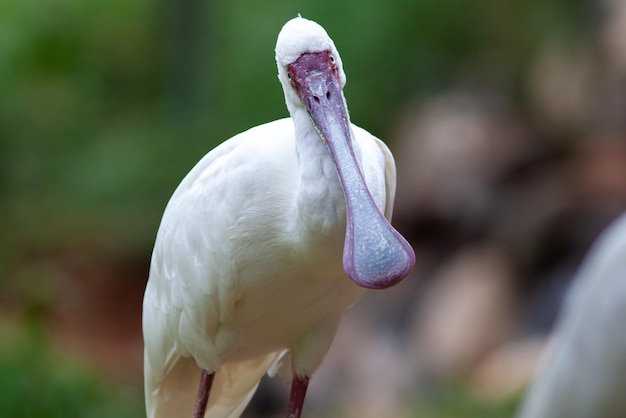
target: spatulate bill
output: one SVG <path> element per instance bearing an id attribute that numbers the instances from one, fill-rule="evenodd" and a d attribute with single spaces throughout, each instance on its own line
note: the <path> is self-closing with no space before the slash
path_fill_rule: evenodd
<path id="1" fill-rule="evenodd" d="M 395 285 L 409 273 L 415 263 L 415 255 L 410 245 L 391 225 L 377 207 L 368 189 L 354 152 L 352 135 L 346 105 L 342 93 L 340 80 L 332 56 L 329 52 L 304 53 L 288 67 L 291 82 L 310 116 L 322 140 L 327 146 L 334 160 L 345 197 L 347 213 L 347 224 L 343 258 L 344 270 L 354 282 L 363 287 L 376 289 L 385 288 Z"/>

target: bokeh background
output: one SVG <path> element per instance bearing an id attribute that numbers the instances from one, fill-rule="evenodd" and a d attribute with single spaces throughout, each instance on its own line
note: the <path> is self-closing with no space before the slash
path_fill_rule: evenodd
<path id="1" fill-rule="evenodd" d="M 399 176 L 394 223 L 416 249 L 417 265 L 409 279 L 390 291 L 371 292 L 347 315 L 327 359 L 312 384 L 304 413 L 312 417 L 510 417 L 540 355 L 565 293 L 587 248 L 604 226 L 626 208 L 626 3 L 622 0 L 396 0 L 215 1 L 211 0 L 7 0 L 0 1 L 0 417 L 143 417 L 141 303 L 152 246 L 162 211 L 178 182 L 199 158 L 221 141 L 252 126 L 287 115 L 272 52 L 281 26 L 297 13 L 320 22 L 334 39 L 349 77 L 345 92 L 353 121 L 385 140 L 396 155 Z M 282 417 L 287 397 L 287 382 L 265 380 L 246 417 Z"/>

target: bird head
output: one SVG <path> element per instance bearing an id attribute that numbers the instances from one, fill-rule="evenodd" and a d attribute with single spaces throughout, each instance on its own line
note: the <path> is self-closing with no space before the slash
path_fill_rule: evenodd
<path id="1" fill-rule="evenodd" d="M 405 277 L 414 265 L 414 253 L 407 241 L 392 227 L 376 205 L 368 189 L 354 151 L 354 140 L 343 91 L 346 81 L 341 59 L 332 40 L 319 24 L 298 16 L 286 23 L 278 36 L 276 52 L 279 79 L 283 87 L 287 104 L 291 114 L 300 109 L 306 109 L 314 127 L 333 158 L 346 201 L 346 233 L 343 256 L 343 267 L 348 276 L 359 286 L 378 289 L 392 286 Z"/>

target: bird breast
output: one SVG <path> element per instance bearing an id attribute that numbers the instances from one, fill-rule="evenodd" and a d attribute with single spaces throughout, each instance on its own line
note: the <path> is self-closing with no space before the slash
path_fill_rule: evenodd
<path id="1" fill-rule="evenodd" d="M 363 294 L 363 290 L 346 277 L 342 265 L 343 242 L 345 233 L 345 201 L 332 164 L 319 139 L 315 138 L 322 152 L 310 154 L 303 164 L 296 150 L 293 121 L 285 119 L 257 127 L 234 137 L 207 154 L 182 181 L 166 208 L 156 241 L 146 299 L 154 317 L 154 336 L 177 329 L 177 351 L 183 355 L 190 354 L 206 367 L 222 362 L 248 358 L 270 351 L 286 348 L 301 335 L 302 330 L 331 317 L 338 317 Z"/>

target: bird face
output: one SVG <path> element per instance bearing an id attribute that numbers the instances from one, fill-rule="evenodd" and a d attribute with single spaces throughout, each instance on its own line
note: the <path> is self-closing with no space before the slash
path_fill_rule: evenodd
<path id="1" fill-rule="evenodd" d="M 389 223 L 376 205 L 369 191 L 354 150 L 355 145 L 347 109 L 342 90 L 346 81 L 341 60 L 333 42 L 324 29 L 313 21 L 298 17 L 287 22 L 279 34 L 276 46 L 276 57 L 279 79 L 283 86 L 287 105 L 292 115 L 301 113 L 302 108 L 306 110 L 321 140 L 326 146 L 336 166 L 339 181 L 343 190 L 346 204 L 346 233 L 343 252 L 343 266 L 347 275 L 359 286 L 378 289 L 394 285 L 407 275 L 414 263 L 414 254 L 409 244 Z"/>
<path id="2" fill-rule="evenodd" d="M 287 66 L 287 76 L 297 96 L 308 112 L 322 140 L 328 145 L 329 137 L 350 141 L 350 135 L 349 120 L 342 91 L 342 86 L 335 56 L 330 50 L 321 52 L 310 52 L 304 53 L 295 61 Z"/>
<path id="3" fill-rule="evenodd" d="M 287 74 L 291 85 L 296 91 L 303 104 L 307 105 L 309 98 L 313 98 L 316 102 L 320 102 L 321 96 L 325 96 L 330 100 L 330 93 L 327 88 L 330 87 L 336 87 L 340 89 L 340 82 L 338 70 L 334 54 L 330 51 L 323 51 L 321 52 L 305 52 L 294 62 L 287 66 Z"/>

